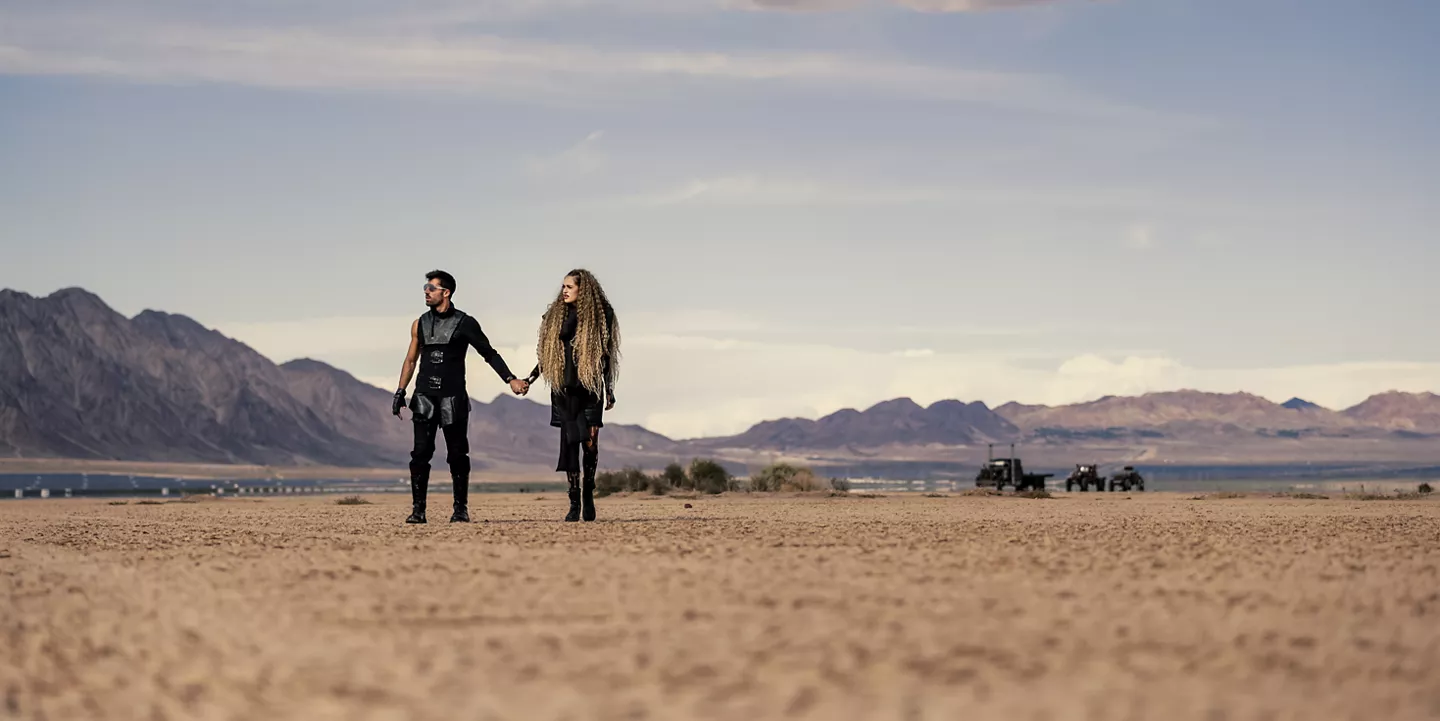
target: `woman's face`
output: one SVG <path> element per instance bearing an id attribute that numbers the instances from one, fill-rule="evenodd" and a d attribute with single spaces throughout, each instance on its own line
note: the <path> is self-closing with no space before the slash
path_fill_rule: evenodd
<path id="1" fill-rule="evenodd" d="M 576 279 L 572 276 L 565 276 L 562 287 L 562 296 L 565 303 L 574 303 L 578 295 L 578 287 Z"/>

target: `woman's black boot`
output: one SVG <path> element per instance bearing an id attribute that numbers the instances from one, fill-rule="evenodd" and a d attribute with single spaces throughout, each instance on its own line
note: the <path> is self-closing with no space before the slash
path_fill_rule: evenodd
<path id="1" fill-rule="evenodd" d="M 598 461 L 598 449 L 593 438 L 584 448 L 583 462 L 584 478 L 582 489 L 582 517 L 584 521 L 594 521 L 596 517 L 596 510 L 594 504 L 594 496 L 596 473 Z"/>
<path id="2" fill-rule="evenodd" d="M 576 522 L 580 520 L 581 510 L 581 492 L 579 475 L 572 472 L 566 475 L 569 483 L 568 496 L 570 504 L 568 513 L 563 520 L 566 522 Z"/>

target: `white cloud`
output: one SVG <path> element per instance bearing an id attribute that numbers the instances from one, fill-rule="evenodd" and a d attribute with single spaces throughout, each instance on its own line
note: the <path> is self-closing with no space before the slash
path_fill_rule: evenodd
<path id="1" fill-rule="evenodd" d="M 930 204 L 979 207 L 1008 207 L 1032 212 L 1035 208 L 1130 211 L 1174 209 L 1213 210 L 1192 198 L 1170 198 L 1152 189 L 1110 188 L 1055 188 L 1039 186 L 1009 187 L 992 183 L 984 185 L 928 185 L 882 180 L 849 181 L 833 178 L 784 177 L 755 174 L 736 174 L 692 179 L 658 190 L 619 197 L 595 199 L 588 204 L 604 207 L 763 206 L 868 206 Z M 1138 224 L 1126 230 L 1125 240 L 1129 244 L 1153 242 L 1152 227 Z"/>
<path id="2" fill-rule="evenodd" d="M 553 155 L 528 159 L 526 169 L 533 178 L 550 180 L 569 180 L 591 175 L 603 167 L 606 161 L 606 154 L 596 146 L 605 132 L 597 129 L 572 146 Z"/>
<path id="3" fill-rule="evenodd" d="M 923 65 L 902 60 L 820 52 L 586 46 L 476 32 L 465 26 L 435 28 L 405 15 L 392 24 L 353 21 L 225 24 L 157 9 L 127 11 L 124 7 L 81 2 L 65 13 L 38 5 L 23 10 L 0 9 L 0 74 L 90 76 L 151 83 L 223 83 L 278 88 L 487 94 L 491 96 L 535 102 L 604 104 L 645 92 L 672 100 L 676 84 L 729 83 L 756 89 L 817 88 L 981 104 L 994 107 L 1113 120 L 1125 118 L 1154 122 L 1159 114 L 1109 101 L 1048 76 Z"/>
<path id="4" fill-rule="evenodd" d="M 896 0 L 897 4 L 922 12 L 942 12 L 947 13 L 988 11 L 1019 8 L 1046 5 L 1060 4 L 1060 0 Z"/>
<path id="5" fill-rule="evenodd" d="M 725 7 L 759 10 L 813 12 L 855 9 L 879 5 L 892 4 L 920 12 L 943 13 L 960 13 L 1012 9 L 1045 5 L 1061 4 L 1061 0 L 891 0 L 879 2 L 863 0 L 721 0 Z"/>
<path id="6" fill-rule="evenodd" d="M 993 407 L 1011 400 L 1052 405 L 1092 400 L 1104 395 L 1129 395 L 1186 388 L 1217 392 L 1249 391 L 1280 403 L 1295 395 L 1338 410 L 1385 390 L 1419 391 L 1440 389 L 1440 363 L 1339 363 L 1267 368 L 1194 368 L 1162 353 L 1118 355 L 1083 354 L 1042 365 L 1034 362 L 1039 353 L 956 353 L 924 348 L 877 348 L 865 350 L 818 343 L 741 340 L 733 334 L 757 327 L 753 321 L 723 313 L 674 311 L 626 316 L 625 357 L 614 417 L 617 422 L 638 423 L 676 438 L 736 433 L 759 421 L 788 416 L 817 417 L 845 407 L 861 408 L 902 395 L 924 404 L 948 398 L 983 401 Z M 411 317 L 334 318 L 322 324 L 289 322 L 223 326 L 221 330 L 281 362 L 302 354 L 323 359 L 356 353 L 382 351 L 394 354 L 377 367 L 347 369 L 385 389 L 393 384 Z M 534 362 L 533 319 L 491 318 L 485 328 L 515 372 L 527 372 Z M 473 391 L 483 401 L 504 390 L 489 372 L 480 373 Z"/>
<path id="7" fill-rule="evenodd" d="M 620 205 L 647 206 L 708 205 L 787 206 L 804 205 L 884 205 L 941 201 L 954 195 L 941 188 L 871 187 L 830 182 L 775 179 L 752 176 L 730 176 L 690 181 L 679 187 L 655 193 L 631 196 L 614 201 Z"/>

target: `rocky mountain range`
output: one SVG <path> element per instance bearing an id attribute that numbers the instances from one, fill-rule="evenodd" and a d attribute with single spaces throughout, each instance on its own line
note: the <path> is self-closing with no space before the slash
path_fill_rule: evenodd
<path id="1" fill-rule="evenodd" d="M 390 394 L 325 363 L 303 358 L 278 365 L 247 346 L 180 315 L 148 310 L 128 319 L 85 290 L 71 288 L 43 298 L 0 290 L 0 457 L 48 458 L 400 468 L 408 461 L 412 425 L 389 414 Z M 1276 457 L 1305 458 L 1335 444 L 1358 443 L 1440 461 L 1440 397 L 1432 393 L 1380 393 L 1350 408 L 1332 410 L 1298 398 L 1278 404 L 1252 394 L 1180 390 L 1051 407 L 1008 403 L 991 409 L 983 403 L 943 400 L 923 407 L 907 397 L 885 401 L 863 410 L 843 409 L 818 419 L 786 418 L 761 422 L 736 436 L 676 441 L 634 425 L 606 424 L 604 464 L 653 467 L 703 454 L 744 462 L 767 454 L 850 458 L 957 457 L 957 450 L 1009 443 L 1074 450 L 1098 449 L 1115 456 L 1183 454 L 1208 444 L 1228 461 Z M 548 405 L 503 394 L 487 404 L 472 399 L 471 445 L 477 468 L 501 465 L 548 471 L 558 451 L 558 432 L 549 426 Z"/>
<path id="2" fill-rule="evenodd" d="M 809 449 L 872 448 L 896 444 L 907 445 L 943 444 L 954 445 L 1006 440 L 1018 437 L 1020 431 L 1018 427 L 980 402 L 967 403 L 944 399 L 924 408 L 907 397 L 879 403 L 863 411 L 844 409 L 815 420 L 790 418 L 762 422 L 736 436 L 693 441 L 699 447 L 738 447 L 768 449 L 805 448 Z"/>
<path id="3" fill-rule="evenodd" d="M 412 442 L 412 425 L 389 414 L 391 394 L 319 361 L 300 359 L 278 365 L 247 346 L 182 316 L 148 310 L 128 319 L 88 291 L 72 288 L 41 298 L 8 290 L 0 291 L 0 456 L 301 466 L 404 467 Z M 553 462 L 558 452 L 558 432 L 549 427 L 549 408 L 530 400 L 503 396 L 488 404 L 472 400 L 471 445 L 477 468 L 496 461 L 530 465 Z M 609 423 L 605 440 L 616 459 L 637 460 L 674 446 L 674 442 L 637 427 Z M 436 456 L 443 459 L 443 439 Z"/>

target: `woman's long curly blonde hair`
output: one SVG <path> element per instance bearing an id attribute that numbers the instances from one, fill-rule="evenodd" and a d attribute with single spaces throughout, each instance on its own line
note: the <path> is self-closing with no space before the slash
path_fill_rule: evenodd
<path id="1" fill-rule="evenodd" d="M 574 278 L 577 286 L 576 308 L 577 326 L 573 344 L 579 380 L 583 387 L 603 399 L 607 380 L 612 386 L 618 375 L 620 356 L 620 329 L 613 308 L 599 282 L 587 269 L 575 269 L 565 275 Z M 562 388 L 565 376 L 565 356 L 564 343 L 559 336 L 566 314 L 563 288 L 545 312 L 540 325 L 537 352 L 541 373 L 552 389 Z M 608 355 L 608 378 L 603 360 Z"/>

